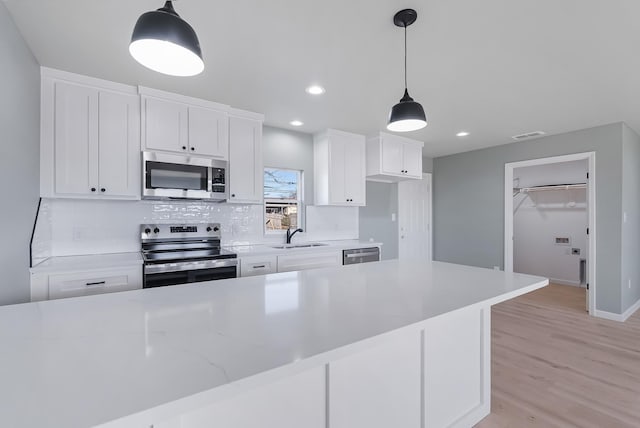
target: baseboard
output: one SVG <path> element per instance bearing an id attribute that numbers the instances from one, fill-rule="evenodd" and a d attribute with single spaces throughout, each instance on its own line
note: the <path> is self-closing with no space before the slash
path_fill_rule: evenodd
<path id="1" fill-rule="evenodd" d="M 565 280 L 553 278 L 549 278 L 550 283 L 554 283 L 554 284 L 571 286 L 584 288 L 585 286 L 580 284 L 580 282 L 578 281 Z"/>
<path id="2" fill-rule="evenodd" d="M 640 300 L 639 300 L 629 308 L 622 314 L 618 314 L 605 311 L 596 310 L 594 316 L 601 318 L 615 321 L 620 322 L 624 322 L 637 311 L 640 307 Z"/>

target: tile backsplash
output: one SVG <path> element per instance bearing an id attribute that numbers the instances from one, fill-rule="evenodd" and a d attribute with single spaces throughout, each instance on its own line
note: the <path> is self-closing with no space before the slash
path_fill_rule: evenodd
<path id="1" fill-rule="evenodd" d="M 185 223 L 218 222 L 222 227 L 222 244 L 226 246 L 257 244 L 268 242 L 280 242 L 285 238 L 281 235 L 272 234 L 265 235 L 263 231 L 263 205 L 216 204 L 199 202 L 131 201 L 88 200 L 76 199 L 43 199 L 34 242 L 34 254 L 40 257 L 140 251 L 139 226 L 144 223 Z M 297 240 L 321 240 L 358 239 L 358 207 L 322 207 L 308 206 L 306 212 L 305 233 L 297 236 Z"/>

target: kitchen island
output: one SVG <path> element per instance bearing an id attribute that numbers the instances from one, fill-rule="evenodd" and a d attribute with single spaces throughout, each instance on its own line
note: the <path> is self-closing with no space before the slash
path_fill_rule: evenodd
<path id="1" fill-rule="evenodd" d="M 203 427 L 346 428 L 471 426 L 490 412 L 490 306 L 548 285 L 544 278 L 444 263 L 390 260 L 383 262 L 235 279 L 0 307 L 0 426 L 15 427 L 79 427 L 196 428 Z"/>

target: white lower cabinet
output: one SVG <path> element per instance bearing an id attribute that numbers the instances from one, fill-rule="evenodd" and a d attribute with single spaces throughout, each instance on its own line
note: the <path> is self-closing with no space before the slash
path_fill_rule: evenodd
<path id="1" fill-rule="evenodd" d="M 44 273 L 32 275 L 32 301 L 66 298 L 133 290 L 142 288 L 142 266 L 131 266 L 130 267 L 114 268 L 86 271 L 68 272 L 56 274 L 48 274 Z"/>
<path id="2" fill-rule="evenodd" d="M 421 337 L 420 332 L 414 331 L 388 340 L 383 344 L 329 363 L 328 389 L 329 427 L 334 428 L 352 428 L 356 427 L 377 428 L 399 427 L 408 428 L 421 428 Z"/>
<path id="3" fill-rule="evenodd" d="M 310 253 L 303 254 L 278 256 L 277 260 L 278 272 L 286 272 L 295 271 L 318 268 L 331 267 L 342 265 L 342 251 L 335 250 L 335 251 L 308 254 Z"/>
<path id="4" fill-rule="evenodd" d="M 154 424 L 154 428 L 172 427 L 176 426 L 180 428 L 209 428 L 213 427 L 230 428 L 326 428 L 325 381 L 325 367 L 319 367 L 251 390 L 233 398 L 219 402 L 198 410 L 180 416 L 180 424 Z"/>
<path id="5" fill-rule="evenodd" d="M 240 258 L 240 276 L 243 277 L 263 275 L 277 272 L 277 256 L 258 256 L 244 257 Z"/>

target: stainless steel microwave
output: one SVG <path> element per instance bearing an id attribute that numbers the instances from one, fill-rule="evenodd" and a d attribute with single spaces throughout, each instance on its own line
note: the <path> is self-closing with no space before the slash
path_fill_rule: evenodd
<path id="1" fill-rule="evenodd" d="M 151 152 L 143 152 L 143 176 L 142 181 L 143 185 L 142 194 L 143 199 L 189 199 L 204 200 L 216 202 L 224 202 L 228 197 L 228 167 L 226 161 L 212 159 L 194 156 Z"/>

